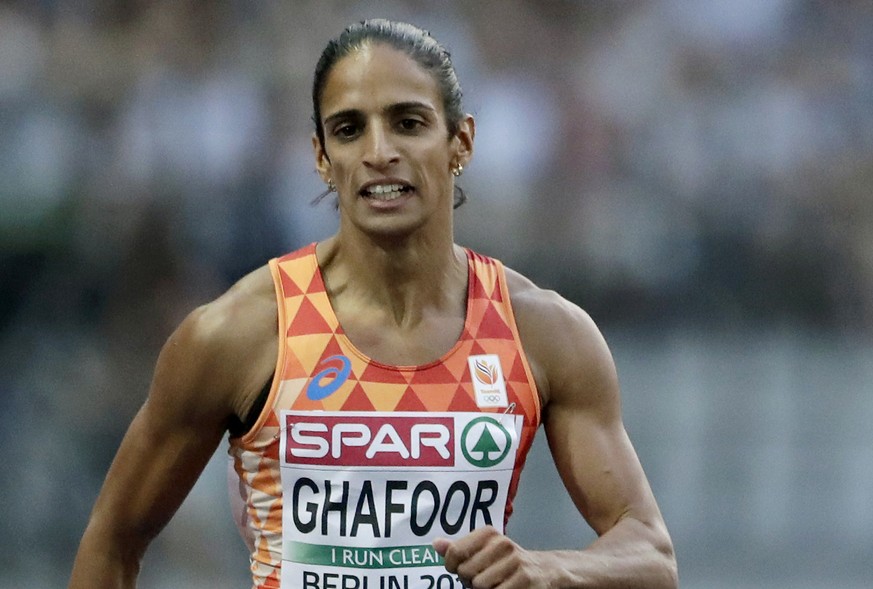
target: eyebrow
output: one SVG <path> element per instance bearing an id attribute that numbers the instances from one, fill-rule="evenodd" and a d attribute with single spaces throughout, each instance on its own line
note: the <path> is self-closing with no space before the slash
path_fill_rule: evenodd
<path id="1" fill-rule="evenodd" d="M 406 111 L 419 110 L 423 110 L 435 113 L 436 109 L 430 104 L 418 101 L 406 101 L 388 105 L 383 109 L 383 113 L 390 115 Z M 362 117 L 363 113 L 358 109 L 345 109 L 332 114 L 324 119 L 323 125 L 327 126 L 334 121 L 343 119 L 356 118 Z"/>

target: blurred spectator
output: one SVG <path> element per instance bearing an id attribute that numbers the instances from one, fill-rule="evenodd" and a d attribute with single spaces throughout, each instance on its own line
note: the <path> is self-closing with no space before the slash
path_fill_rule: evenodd
<path id="1" fill-rule="evenodd" d="M 567 293 L 609 328 L 724 330 L 785 327 L 867 342 L 873 330 L 873 14 L 869 1 L 782 0 L 623 2 L 452 2 L 384 1 L 365 6 L 336 0 L 312 2 L 54 0 L 0 4 L 0 392 L 0 442 L 17 453 L 0 478 L 6 514 L 0 524 L 0 567 L 12 582 L 39 566 L 47 587 L 64 578 L 85 518 L 120 436 L 145 394 L 157 349 L 184 314 L 272 256 L 327 235 L 335 219 L 330 203 L 308 205 L 323 187 L 312 169 L 309 76 L 322 43 L 348 22 L 375 15 L 414 20 L 448 41 L 478 124 L 477 153 L 461 181 L 472 200 L 457 213 L 458 241 L 497 255 L 538 281 Z M 845 441 L 845 472 L 870 474 Z M 858 491 L 845 500 L 857 506 L 870 496 Z M 872 536 L 856 531 L 854 540 L 866 546 Z"/>

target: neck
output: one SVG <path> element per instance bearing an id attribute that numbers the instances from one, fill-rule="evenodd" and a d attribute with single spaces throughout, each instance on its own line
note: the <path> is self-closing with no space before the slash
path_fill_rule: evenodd
<path id="1" fill-rule="evenodd" d="M 400 326 L 416 325 L 424 315 L 433 310 L 457 308 L 464 305 L 466 297 L 467 264 L 464 252 L 453 243 L 450 234 L 437 238 L 429 238 L 420 233 L 413 237 L 393 238 L 376 238 L 358 233 L 342 232 L 318 245 L 318 257 L 329 295 L 335 307 L 343 307 L 359 313 L 379 313 Z"/>

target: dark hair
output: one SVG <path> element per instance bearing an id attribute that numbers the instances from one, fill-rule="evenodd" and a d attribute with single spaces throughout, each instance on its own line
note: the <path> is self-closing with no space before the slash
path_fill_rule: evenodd
<path id="1" fill-rule="evenodd" d="M 462 91 L 448 51 L 429 32 L 411 24 L 383 19 L 369 19 L 350 25 L 337 37 L 329 41 L 316 64 L 312 91 L 313 113 L 316 134 L 321 146 L 325 144 L 324 130 L 321 119 L 321 101 L 328 74 L 339 60 L 368 43 L 382 43 L 403 52 L 431 74 L 437 83 L 443 103 L 449 137 L 457 132 L 464 115 L 462 104 Z M 455 209 L 466 201 L 466 195 L 456 185 Z"/>

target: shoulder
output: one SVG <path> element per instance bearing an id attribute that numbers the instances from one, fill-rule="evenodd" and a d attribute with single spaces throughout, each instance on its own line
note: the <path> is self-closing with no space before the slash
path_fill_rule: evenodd
<path id="1" fill-rule="evenodd" d="M 227 414 L 242 414 L 252 395 L 262 387 L 275 363 L 277 318 L 275 293 L 269 266 L 263 266 L 244 277 L 218 298 L 193 310 L 182 322 L 166 342 L 160 354 L 150 397 L 171 396 L 174 402 Z"/>
<path id="2" fill-rule="evenodd" d="M 275 324 L 276 312 L 276 296 L 270 269 L 266 264 L 245 276 L 218 298 L 193 310 L 180 325 L 180 331 L 196 343 L 212 348 L 220 349 L 225 346 L 233 347 L 244 343 L 247 338 L 258 334 L 260 330 Z"/>
<path id="3" fill-rule="evenodd" d="M 529 279 L 510 268 L 506 268 L 506 278 L 512 306 L 522 343 L 535 376 L 544 402 L 548 404 L 569 402 L 575 405 L 613 405 L 617 403 L 617 378 L 611 353 L 599 328 L 587 312 L 555 291 L 539 287 Z"/>

